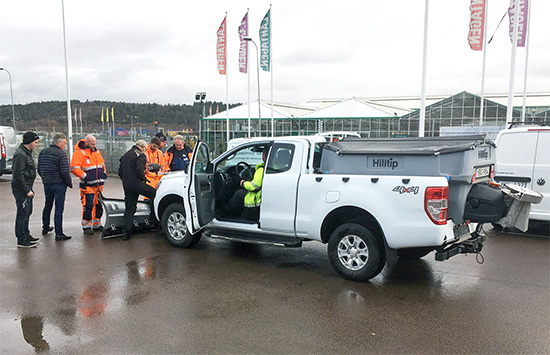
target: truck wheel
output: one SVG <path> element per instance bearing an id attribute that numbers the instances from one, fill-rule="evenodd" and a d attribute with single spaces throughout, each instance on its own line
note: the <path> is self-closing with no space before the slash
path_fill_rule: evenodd
<path id="1" fill-rule="evenodd" d="M 200 239 L 201 233 L 198 233 L 193 236 L 189 232 L 186 225 L 184 208 L 181 203 L 173 203 L 166 208 L 162 216 L 162 221 L 161 221 L 163 233 L 170 244 L 177 247 L 186 248 L 195 245 Z"/>
<path id="2" fill-rule="evenodd" d="M 354 223 L 347 223 L 336 228 L 329 239 L 328 248 L 328 256 L 332 266 L 343 278 L 355 281 L 366 281 L 378 275 L 383 268 L 385 260 L 379 241 L 375 237 L 367 228 L 362 225 Z"/>
<path id="3" fill-rule="evenodd" d="M 421 258 L 425 256 L 435 249 L 431 248 L 409 248 L 407 249 L 402 249 L 397 251 L 398 256 L 400 259 L 407 260 L 416 260 Z"/>

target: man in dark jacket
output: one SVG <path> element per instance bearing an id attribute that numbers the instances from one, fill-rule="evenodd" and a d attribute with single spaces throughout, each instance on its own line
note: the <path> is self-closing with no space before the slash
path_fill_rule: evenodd
<path id="1" fill-rule="evenodd" d="M 45 200 L 45 204 L 42 215 L 42 235 L 45 235 L 53 229 L 50 225 L 51 211 L 55 201 L 54 225 L 55 227 L 56 241 L 70 239 L 71 237 L 64 234 L 62 225 L 63 217 L 64 205 L 67 187 L 72 188 L 72 183 L 70 174 L 68 157 L 64 150 L 67 144 L 67 138 L 63 133 L 58 133 L 52 137 L 52 145 L 40 152 L 38 160 L 38 172 L 42 179 L 44 186 Z"/>
<path id="2" fill-rule="evenodd" d="M 35 247 L 39 238 L 34 238 L 30 235 L 29 226 L 29 220 L 32 213 L 32 203 L 34 195 L 33 188 L 33 184 L 36 177 L 36 169 L 32 155 L 32 151 L 38 146 L 39 136 L 33 132 L 26 132 L 23 136 L 23 140 L 21 144 L 14 154 L 12 169 L 12 180 L 11 185 L 17 208 L 15 224 L 15 233 L 18 241 L 17 246 L 23 248 L 28 248 Z"/>
<path id="3" fill-rule="evenodd" d="M 122 180 L 125 196 L 125 209 L 123 221 L 123 241 L 132 238 L 133 217 L 136 210 L 139 195 L 143 195 L 153 200 L 156 194 L 156 189 L 146 184 L 146 179 L 145 175 L 146 171 L 147 158 L 145 154 L 147 143 L 143 140 L 139 140 L 133 147 L 122 156 L 120 163 L 119 174 Z"/>

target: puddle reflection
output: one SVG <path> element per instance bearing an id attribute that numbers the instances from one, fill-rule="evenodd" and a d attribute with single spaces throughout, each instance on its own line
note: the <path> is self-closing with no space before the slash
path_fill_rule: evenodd
<path id="1" fill-rule="evenodd" d="M 36 352 L 42 352 L 46 351 L 50 349 L 49 343 L 45 340 L 43 335 L 44 321 L 43 317 L 38 316 L 34 315 L 26 315 L 21 318 L 21 326 L 23 334 L 24 340 L 33 347 Z"/>

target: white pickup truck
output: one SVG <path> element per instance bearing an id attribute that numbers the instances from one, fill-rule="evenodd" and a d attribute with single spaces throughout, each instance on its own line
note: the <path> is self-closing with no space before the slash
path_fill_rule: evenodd
<path id="1" fill-rule="evenodd" d="M 506 215 L 508 203 L 498 187 L 489 186 L 494 166 L 494 148 L 481 137 L 445 138 L 365 139 L 345 138 L 338 142 L 328 142 L 323 136 L 306 137 L 282 137 L 254 139 L 233 148 L 211 161 L 208 147 L 203 141 L 196 144 L 188 171 L 168 174 L 160 182 L 154 202 L 155 213 L 169 242 L 175 246 L 186 248 L 196 244 L 202 235 L 239 241 L 299 248 L 304 241 L 318 241 L 328 244 L 328 257 L 334 269 L 344 278 L 364 282 L 379 274 L 388 259 L 397 256 L 401 258 L 420 258 L 435 250 L 437 260 L 443 261 L 459 253 L 479 253 L 485 237 L 468 222 L 494 222 Z M 261 191 L 262 195 L 259 220 L 224 216 L 223 207 L 238 188 L 240 179 L 249 180 L 257 163 L 262 162 L 262 150 L 270 145 Z"/>

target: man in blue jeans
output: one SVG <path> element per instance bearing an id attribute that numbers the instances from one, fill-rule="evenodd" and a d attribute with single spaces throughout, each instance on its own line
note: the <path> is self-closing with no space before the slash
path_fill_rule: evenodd
<path id="1" fill-rule="evenodd" d="M 51 211 L 55 201 L 54 225 L 55 227 L 55 238 L 57 241 L 70 239 L 71 237 L 64 234 L 62 224 L 65 199 L 67 187 L 72 188 L 72 183 L 70 174 L 68 157 L 64 150 L 67 144 L 67 137 L 63 134 L 59 133 L 53 136 L 51 146 L 41 151 L 38 160 L 38 172 L 42 179 L 44 185 L 45 199 L 45 204 L 42 215 L 42 234 L 45 235 L 53 229 L 50 225 Z"/>

